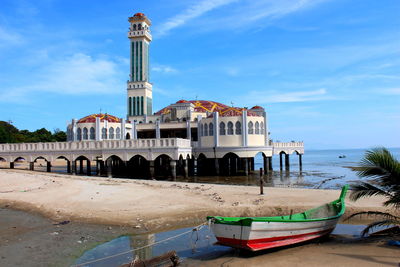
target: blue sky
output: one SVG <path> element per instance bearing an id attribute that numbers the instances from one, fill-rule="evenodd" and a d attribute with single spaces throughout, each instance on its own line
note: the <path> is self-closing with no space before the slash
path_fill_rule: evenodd
<path id="1" fill-rule="evenodd" d="M 126 36 L 128 25 L 127 18 L 137 12 L 143 12 L 152 20 L 151 75 L 155 111 L 180 99 L 206 99 L 243 107 L 262 105 L 268 112 L 271 138 L 282 141 L 303 140 L 307 149 L 342 148 L 363 148 L 377 146 L 399 147 L 400 133 L 400 15 L 400 0 L 377 1 L 373 0 L 240 0 L 80 1 L 39 0 L 35 1 L 0 0 L 0 120 L 11 120 L 17 128 L 33 130 L 43 127 L 65 129 L 67 121 L 101 111 L 121 117 L 126 117 L 126 82 L 129 73 L 129 42 Z"/>

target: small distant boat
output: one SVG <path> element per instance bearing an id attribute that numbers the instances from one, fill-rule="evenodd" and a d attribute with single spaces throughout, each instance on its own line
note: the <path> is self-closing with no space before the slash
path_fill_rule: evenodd
<path id="1" fill-rule="evenodd" d="M 344 155 L 340 155 L 339 158 L 346 158 L 346 156 Z"/>
<path id="2" fill-rule="evenodd" d="M 218 244 L 227 246 L 255 251 L 294 244 L 318 238 L 330 234 L 334 229 L 338 221 L 345 211 L 345 197 L 348 189 L 348 185 L 344 185 L 342 189 L 340 197 L 336 200 L 316 208 L 311 209 L 304 212 L 284 216 L 266 217 L 231 217 L 209 216 L 206 218 L 210 221 L 210 226 L 218 241 Z"/>

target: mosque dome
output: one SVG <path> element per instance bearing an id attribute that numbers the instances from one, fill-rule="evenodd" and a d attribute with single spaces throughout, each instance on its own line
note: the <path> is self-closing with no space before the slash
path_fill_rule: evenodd
<path id="1" fill-rule="evenodd" d="M 122 121 L 118 118 L 112 115 L 105 113 L 107 114 L 98 113 L 100 114 L 92 114 L 84 117 L 77 121 L 79 122 L 76 123 L 95 123 L 97 117 L 101 119 L 99 120 L 102 122 L 106 121 L 114 123 L 118 123 Z"/>
<path id="2" fill-rule="evenodd" d="M 260 106 L 256 105 L 257 106 L 254 106 L 250 109 L 260 109 L 264 110 L 264 108 Z"/>
<path id="3" fill-rule="evenodd" d="M 228 106 L 214 101 L 202 100 L 188 100 L 190 101 L 184 100 L 179 100 L 179 101 L 175 103 L 190 103 L 194 105 L 194 111 L 196 112 L 200 112 L 204 113 L 209 112 L 218 112 L 223 109 L 228 108 L 230 107 Z M 171 104 L 155 113 L 155 115 L 158 115 L 167 114 L 171 112 Z"/>
<path id="4" fill-rule="evenodd" d="M 136 13 L 135 12 L 134 17 L 144 17 L 145 15 L 146 14 L 142 13 L 138 12 L 140 13 Z"/>

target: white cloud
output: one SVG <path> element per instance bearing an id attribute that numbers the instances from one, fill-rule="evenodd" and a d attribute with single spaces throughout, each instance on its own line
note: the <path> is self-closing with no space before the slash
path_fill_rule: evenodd
<path id="1" fill-rule="evenodd" d="M 4 27 L 0 26 L 0 47 L 4 46 L 21 44 L 23 41 L 23 40 L 22 36 L 15 32 L 13 32 L 10 30 L 5 29 Z"/>
<path id="2" fill-rule="evenodd" d="M 169 74 L 178 73 L 178 70 L 172 67 L 164 65 L 157 65 L 153 67 L 152 66 L 151 70 L 157 72 Z"/>
<path id="3" fill-rule="evenodd" d="M 398 88 L 390 88 L 381 90 L 382 93 L 388 95 L 400 95 L 400 87 Z"/>
<path id="4" fill-rule="evenodd" d="M 227 29 L 247 28 L 255 26 L 259 27 L 264 24 L 257 23 L 262 19 L 267 20 L 274 20 L 296 12 L 310 8 L 316 5 L 330 0 L 281 0 L 279 1 L 273 0 L 205 0 L 197 4 L 190 7 L 173 17 L 169 19 L 164 23 L 155 28 L 155 33 L 160 36 L 165 35 L 175 28 L 182 26 L 195 19 L 201 16 L 203 18 L 192 23 L 197 26 L 196 30 L 206 31 L 213 30 L 218 30 L 222 28 Z M 207 16 L 207 12 L 221 7 L 229 4 L 229 8 L 227 8 L 216 16 Z"/>
<path id="5" fill-rule="evenodd" d="M 323 100 L 332 99 L 332 97 L 328 96 L 325 88 L 309 91 L 302 91 L 283 93 L 278 93 L 275 91 L 253 91 L 247 96 L 243 97 L 245 100 L 245 102 L 258 104 L 277 103 L 297 102 L 318 101 Z"/>
<path id="6" fill-rule="evenodd" d="M 237 1 L 238 0 L 204 0 L 196 4 L 189 7 L 181 13 L 169 19 L 163 24 L 158 27 L 155 32 L 159 35 L 165 35 L 169 33 L 173 29 L 177 27 L 181 26 L 185 24 L 189 21 L 202 15 L 207 12 L 220 7 Z"/>
<path id="7" fill-rule="evenodd" d="M 119 75 L 118 66 L 114 61 L 103 59 L 96 59 L 83 53 L 78 53 L 52 62 L 53 63 L 41 69 L 35 78 L 30 80 L 30 84 L 15 88 L 11 88 L 4 90 L 0 98 L 2 102 L 6 102 L 19 101 L 18 98 L 29 98 L 31 93 L 44 92 L 49 92 L 59 94 L 81 95 L 96 94 L 111 94 L 125 87 Z"/>

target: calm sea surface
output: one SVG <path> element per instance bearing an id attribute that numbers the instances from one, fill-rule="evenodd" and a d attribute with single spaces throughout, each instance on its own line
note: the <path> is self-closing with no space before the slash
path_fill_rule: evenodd
<path id="1" fill-rule="evenodd" d="M 347 183 L 357 182 L 361 180 L 357 176 L 356 172 L 352 171 L 349 167 L 358 166 L 364 155 L 365 155 L 366 149 L 342 149 L 338 150 L 306 150 L 303 156 L 303 171 L 299 173 L 298 155 L 290 155 L 290 169 L 289 173 L 283 171 L 282 174 L 279 170 L 279 157 L 273 157 L 273 167 L 274 171 L 267 181 L 268 185 L 282 187 L 288 186 L 314 188 L 329 188 L 336 189 Z M 261 155 L 255 159 L 255 168 L 258 169 L 263 167 Z M 400 148 L 389 149 L 396 158 L 400 160 Z M 339 158 L 339 156 L 345 156 L 345 158 Z"/>

